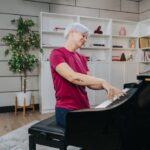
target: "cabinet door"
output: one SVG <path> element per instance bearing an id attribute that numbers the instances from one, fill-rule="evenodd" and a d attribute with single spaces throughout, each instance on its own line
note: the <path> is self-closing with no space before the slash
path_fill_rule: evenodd
<path id="1" fill-rule="evenodd" d="M 88 88 L 87 89 L 86 88 L 89 100 L 90 106 L 94 106 L 95 104 L 95 91 Z M 89 61 L 88 64 L 89 71 L 89 75 L 90 75 L 94 76 L 95 72 L 95 64 L 94 63 Z"/>
<path id="2" fill-rule="evenodd" d="M 137 77 L 138 71 L 138 64 L 136 63 L 126 63 L 125 66 L 125 83 L 133 82 L 137 82 L 137 78 L 136 80 Z"/>
<path id="3" fill-rule="evenodd" d="M 104 79 L 109 82 L 109 64 L 108 63 L 96 62 L 95 63 L 95 75 L 96 77 Z M 105 90 L 96 90 L 95 93 L 95 104 L 97 105 L 106 100 L 107 98 L 107 94 Z"/>
<path id="4" fill-rule="evenodd" d="M 110 76 L 111 80 L 111 84 L 121 89 L 123 88 L 124 80 L 125 65 L 124 63 L 116 63 L 118 62 L 114 63 L 116 62 L 112 63 L 111 68 L 111 78 Z"/>
<path id="5" fill-rule="evenodd" d="M 52 78 L 50 69 L 50 65 L 48 61 L 42 61 L 41 64 L 41 96 L 40 109 L 41 113 L 46 113 L 51 112 L 55 110 L 55 92 L 54 90 Z"/>

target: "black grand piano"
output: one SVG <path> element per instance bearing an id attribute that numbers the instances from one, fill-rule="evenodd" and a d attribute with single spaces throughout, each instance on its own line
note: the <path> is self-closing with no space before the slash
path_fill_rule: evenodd
<path id="1" fill-rule="evenodd" d="M 136 76 L 139 81 L 138 83 L 128 83 L 124 85 L 124 88 L 128 88 L 127 95 L 119 98 L 113 102 L 108 104 L 103 107 L 99 107 L 69 112 L 67 116 L 67 125 L 65 129 L 62 129 L 56 126 L 56 123 L 51 118 L 40 122 L 32 126 L 29 130 L 30 137 L 29 138 L 29 150 L 36 150 L 36 144 L 46 145 L 48 146 L 60 148 L 60 150 L 66 150 L 67 145 L 71 145 L 84 148 L 84 150 L 150 150 L 150 75 L 148 72 L 147 74 Z"/>
<path id="2" fill-rule="evenodd" d="M 74 145 L 82 147 L 86 150 L 150 150 L 150 74 L 146 74 L 137 76 L 139 83 L 134 83 L 124 84 L 125 88 L 129 88 L 127 96 L 121 97 L 104 108 L 95 108 L 77 111 L 71 112 L 68 114 L 67 119 L 66 137 L 67 139 L 68 145 Z"/>

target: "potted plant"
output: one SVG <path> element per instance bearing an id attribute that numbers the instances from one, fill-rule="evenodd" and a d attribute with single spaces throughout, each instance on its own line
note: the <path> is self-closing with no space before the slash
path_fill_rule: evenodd
<path id="1" fill-rule="evenodd" d="M 27 73 L 28 71 L 32 72 L 34 68 L 38 65 L 39 60 L 38 59 L 32 52 L 34 50 L 38 50 L 42 53 L 42 49 L 40 47 L 40 40 L 39 33 L 35 31 L 32 30 L 32 27 L 36 25 L 35 24 L 31 19 L 24 19 L 21 17 L 20 17 L 17 19 L 11 20 L 11 23 L 17 27 L 16 32 L 15 34 L 9 33 L 6 36 L 2 37 L 2 41 L 4 42 L 7 47 L 7 48 L 5 51 L 5 55 L 10 55 L 8 62 L 9 69 L 14 73 L 18 73 L 21 74 L 21 90 L 22 92 L 18 94 L 21 95 L 28 95 L 30 98 L 31 94 L 28 93 L 26 88 L 27 86 Z M 26 105 L 29 105 L 30 103 L 31 102 L 26 102 Z M 24 100 L 24 98 L 20 98 L 22 99 L 23 102 Z M 26 101 L 28 99 L 30 99 L 26 97 Z M 18 96 L 18 100 L 20 99 Z M 23 89 L 22 87 L 23 84 Z"/>

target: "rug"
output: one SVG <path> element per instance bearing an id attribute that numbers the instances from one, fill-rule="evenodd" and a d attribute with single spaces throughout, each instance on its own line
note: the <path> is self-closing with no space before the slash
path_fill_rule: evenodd
<path id="1" fill-rule="evenodd" d="M 40 121 L 34 121 L 30 123 L 13 131 L 10 132 L 2 136 L 0 136 L 0 150 L 29 150 L 29 144 L 28 137 L 29 139 L 28 129 L 30 126 Z M 58 150 L 58 149 L 45 146 L 40 145 L 36 145 L 37 150 Z M 71 146 L 68 146 L 67 150 L 79 150 L 79 148 Z"/>

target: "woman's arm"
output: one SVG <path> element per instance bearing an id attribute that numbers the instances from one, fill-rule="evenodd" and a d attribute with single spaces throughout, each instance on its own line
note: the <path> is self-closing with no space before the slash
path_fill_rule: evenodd
<path id="1" fill-rule="evenodd" d="M 111 98 L 115 95 L 117 95 L 123 92 L 120 89 L 116 88 L 115 87 L 111 85 L 103 79 L 94 77 L 89 75 L 84 74 L 76 72 L 66 63 L 60 63 L 60 64 L 56 66 L 56 72 L 62 76 L 64 78 L 70 82 L 74 84 L 82 86 L 86 86 L 90 88 L 98 90 L 101 89 L 105 89 L 107 92 L 109 98 Z"/>

